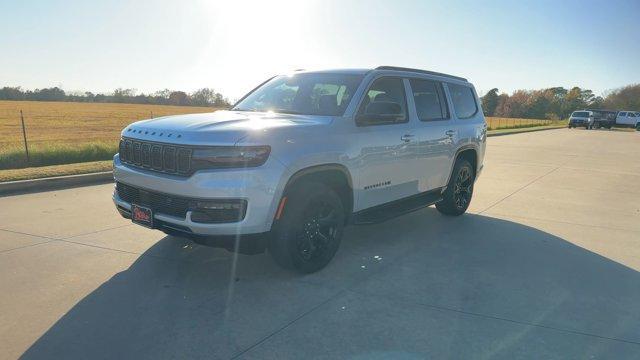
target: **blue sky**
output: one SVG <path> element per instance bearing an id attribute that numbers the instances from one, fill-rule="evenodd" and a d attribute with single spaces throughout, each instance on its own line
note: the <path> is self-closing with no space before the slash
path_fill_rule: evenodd
<path id="1" fill-rule="evenodd" d="M 0 86 L 21 86 L 25 88 L 60 86 L 67 90 L 111 91 L 120 87 L 146 92 L 167 88 L 190 91 L 202 87 L 212 87 L 233 99 L 238 97 L 269 76 L 298 68 L 373 67 L 381 64 L 422 68 L 467 77 L 483 92 L 494 87 L 506 92 L 555 86 L 591 88 L 598 94 L 631 83 L 640 83 L 640 1 L 470 1 L 445 2 L 385 0 L 354 1 L 342 0 L 298 1 L 188 1 L 22 1 L 0 0 Z"/>

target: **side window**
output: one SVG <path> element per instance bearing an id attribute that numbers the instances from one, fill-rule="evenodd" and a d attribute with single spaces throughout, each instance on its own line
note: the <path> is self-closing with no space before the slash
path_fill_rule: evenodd
<path id="1" fill-rule="evenodd" d="M 448 84 L 448 86 L 452 100 L 452 104 L 454 108 L 456 114 L 458 118 L 462 119 L 469 118 L 476 114 L 478 110 L 476 102 L 475 97 L 471 88 L 467 86 L 454 84 Z"/>
<path id="2" fill-rule="evenodd" d="M 623 117 L 627 116 L 626 115 L 626 112 L 620 112 L 618 116 Z"/>
<path id="3" fill-rule="evenodd" d="M 367 91 L 360 105 L 356 119 L 356 123 L 361 126 L 403 123 L 408 121 L 406 96 L 405 93 L 403 80 L 400 78 L 384 77 L 378 79 L 373 82 Z"/>
<path id="4" fill-rule="evenodd" d="M 437 82 L 429 80 L 411 79 L 410 82 L 418 118 L 422 121 L 444 120 L 449 117 L 445 99 L 441 84 Z"/>
<path id="5" fill-rule="evenodd" d="M 628 117 L 635 117 L 637 116 L 633 113 L 628 113 Z"/>

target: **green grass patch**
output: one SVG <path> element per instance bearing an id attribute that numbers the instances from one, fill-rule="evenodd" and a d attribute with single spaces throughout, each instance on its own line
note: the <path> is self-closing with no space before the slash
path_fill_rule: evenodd
<path id="1" fill-rule="evenodd" d="M 0 182 L 33 179 L 44 178 L 57 176 L 74 175 L 110 171 L 112 168 L 112 163 L 111 159 L 106 161 L 86 162 L 85 163 L 58 165 L 26 168 L 20 169 L 0 170 Z"/>
<path id="2" fill-rule="evenodd" d="M 15 147 L 0 149 L 0 169 L 18 169 L 22 168 L 64 164 L 89 162 L 103 160 L 110 160 L 118 150 L 118 145 L 110 142 L 95 142 L 91 143 L 69 144 L 45 144 L 29 147 L 29 162 L 27 159 L 24 148 Z"/>
<path id="3" fill-rule="evenodd" d="M 525 124 L 514 122 L 509 122 L 502 124 L 499 122 L 489 122 L 487 130 L 491 131 L 492 130 L 497 130 L 516 129 L 536 127 L 547 126 L 555 126 L 566 125 L 569 123 L 565 120 L 553 120 L 543 123 L 523 123 Z"/>

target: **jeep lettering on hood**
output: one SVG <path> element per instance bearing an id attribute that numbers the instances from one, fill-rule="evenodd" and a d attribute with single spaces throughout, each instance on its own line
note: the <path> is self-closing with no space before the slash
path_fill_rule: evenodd
<path id="1" fill-rule="evenodd" d="M 264 132 L 283 127 L 318 125 L 331 122 L 330 117 L 324 118 L 301 115 L 280 114 L 264 112 L 218 111 L 213 113 L 192 114 L 162 117 L 134 123 L 123 130 L 122 136 L 132 138 L 150 141 L 197 145 L 233 145 L 251 133 L 258 131 Z"/>

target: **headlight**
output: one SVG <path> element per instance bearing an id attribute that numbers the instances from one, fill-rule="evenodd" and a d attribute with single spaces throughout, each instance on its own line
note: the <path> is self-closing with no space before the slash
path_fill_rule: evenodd
<path id="1" fill-rule="evenodd" d="M 265 163 L 270 153 L 270 146 L 221 146 L 219 147 L 213 147 L 198 149 L 194 149 L 192 155 L 192 170 L 219 168 L 254 167 L 259 166 Z"/>

